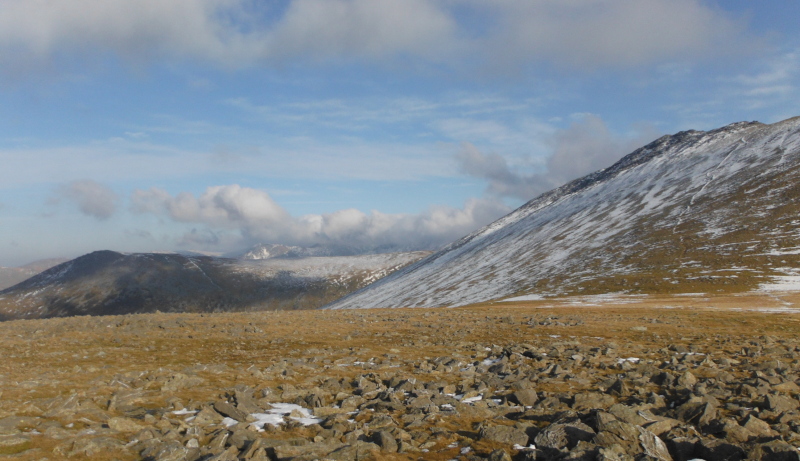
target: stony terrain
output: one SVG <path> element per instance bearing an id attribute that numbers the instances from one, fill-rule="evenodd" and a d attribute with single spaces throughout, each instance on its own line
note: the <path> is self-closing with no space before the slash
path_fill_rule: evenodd
<path id="1" fill-rule="evenodd" d="M 605 299 L 570 298 L 531 303 L 508 303 L 467 308 L 188 314 L 152 314 L 0 322 L 3 358 L 0 367 L 0 455 L 10 459 L 163 460 L 468 460 L 584 459 L 589 460 L 800 459 L 800 337 L 800 313 L 785 306 L 799 299 L 752 294 L 738 297 L 652 297 Z"/>

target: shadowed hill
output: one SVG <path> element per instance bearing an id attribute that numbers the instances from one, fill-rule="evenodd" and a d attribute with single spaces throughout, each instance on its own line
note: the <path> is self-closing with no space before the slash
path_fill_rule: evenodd
<path id="1" fill-rule="evenodd" d="M 166 312 L 199 312 L 255 310 L 311 309 L 319 307 L 369 283 L 425 255 L 423 252 L 342 257 L 327 257 L 252 261 L 174 254 L 123 254 L 111 251 L 97 251 L 56 266 L 15 286 L 0 292 L 0 315 L 5 319 L 58 317 L 78 315 L 110 315 L 161 311 Z"/>

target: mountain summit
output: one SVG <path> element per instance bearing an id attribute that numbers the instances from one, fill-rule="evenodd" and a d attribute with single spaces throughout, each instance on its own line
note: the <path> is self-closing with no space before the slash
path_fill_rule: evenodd
<path id="1" fill-rule="evenodd" d="M 711 131 L 687 131 L 663 137 L 631 153 L 612 166 L 576 180 L 533 199 L 510 214 L 426 258 L 333 303 L 328 308 L 411 307 L 455 306 L 522 296 L 529 297 L 622 292 L 633 293 L 665 293 L 732 292 L 774 287 L 777 281 L 793 281 L 800 266 L 800 117 L 769 125 L 744 121 Z"/>

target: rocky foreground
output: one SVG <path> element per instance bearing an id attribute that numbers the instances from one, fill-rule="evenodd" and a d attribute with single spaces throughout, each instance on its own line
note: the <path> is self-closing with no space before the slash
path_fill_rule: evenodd
<path id="1" fill-rule="evenodd" d="M 236 314 L 167 314 L 0 322 L 3 356 L 0 367 L 0 454 L 10 459 L 179 460 L 571 460 L 789 460 L 800 459 L 800 363 L 799 314 L 684 308 L 674 302 L 672 310 L 643 307 L 581 308 L 526 306 L 425 310 L 386 310 Z"/>

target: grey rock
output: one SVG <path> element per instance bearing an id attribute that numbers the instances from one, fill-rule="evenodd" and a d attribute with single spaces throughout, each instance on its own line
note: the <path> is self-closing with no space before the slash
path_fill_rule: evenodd
<path id="1" fill-rule="evenodd" d="M 239 450 L 234 447 L 230 447 L 218 454 L 211 457 L 203 461 L 237 461 L 238 459 Z"/>
<path id="2" fill-rule="evenodd" d="M 247 420 L 248 414 L 234 406 L 228 402 L 223 400 L 220 400 L 214 403 L 214 409 L 219 413 L 223 415 L 231 418 L 239 422 L 246 422 Z"/>
<path id="3" fill-rule="evenodd" d="M 190 453 L 190 450 L 177 441 L 170 441 L 166 442 L 160 443 L 144 450 L 141 454 L 143 458 L 155 461 L 185 461 Z"/>
<path id="4" fill-rule="evenodd" d="M 318 408 L 324 406 L 324 402 L 322 397 L 318 394 L 312 393 L 307 396 L 303 399 L 307 406 L 311 408 Z"/>
<path id="5" fill-rule="evenodd" d="M 696 378 L 691 372 L 687 371 L 677 379 L 677 385 L 684 388 L 693 389 L 698 382 Z"/>
<path id="6" fill-rule="evenodd" d="M 596 392 L 590 392 L 588 393 L 580 393 L 575 395 L 572 408 L 577 411 L 582 411 L 596 409 L 606 409 L 615 404 L 617 399 L 610 395 Z"/>
<path id="7" fill-rule="evenodd" d="M 793 446 L 785 442 L 778 440 L 756 445 L 750 452 L 748 458 L 752 460 L 763 461 L 800 461 L 800 452 Z"/>
<path id="8" fill-rule="evenodd" d="M 0 449 L 15 449 L 24 445 L 30 443 L 30 438 L 26 436 L 18 434 L 13 434 L 11 435 L 0 435 Z"/>
<path id="9" fill-rule="evenodd" d="M 614 445 L 619 445 L 624 448 L 625 452 L 629 454 L 638 454 L 643 452 L 639 441 L 640 433 L 639 429 L 635 426 L 616 419 L 604 419 L 597 424 L 599 431 L 592 441 L 602 447 L 611 447 Z"/>
<path id="10" fill-rule="evenodd" d="M 129 418 L 121 417 L 115 417 L 107 420 L 107 425 L 113 430 L 120 432 L 137 432 L 141 431 L 144 427 L 142 424 L 135 420 Z"/>
<path id="11" fill-rule="evenodd" d="M 518 391 L 511 394 L 512 400 L 520 405 L 527 406 L 533 406 L 538 400 L 538 395 L 534 389 L 523 389 Z"/>
<path id="12" fill-rule="evenodd" d="M 621 404 L 612 405 L 607 411 L 618 419 L 634 425 L 640 426 L 648 423 L 649 421 L 642 416 L 638 410 L 630 406 Z"/>
<path id="13" fill-rule="evenodd" d="M 195 419 L 193 421 L 194 425 L 206 426 L 220 423 L 223 418 L 218 412 L 213 409 L 209 407 L 204 407 L 195 415 Z"/>
<path id="14" fill-rule="evenodd" d="M 346 446 L 327 454 L 325 458 L 335 461 L 363 461 L 380 460 L 380 447 L 371 443 L 358 441 L 351 445 Z"/>
<path id="15" fill-rule="evenodd" d="M 624 448 L 617 444 L 615 444 L 608 447 L 604 447 L 599 449 L 597 457 L 596 456 L 597 461 L 634 461 L 634 458 L 626 453 Z"/>
<path id="16" fill-rule="evenodd" d="M 184 389 L 188 389 L 199 385 L 204 382 L 203 378 L 196 376 L 188 376 L 182 373 L 176 373 L 166 380 L 161 387 L 161 392 L 173 392 Z"/>
<path id="17" fill-rule="evenodd" d="M 299 457 L 308 456 L 321 458 L 322 457 L 328 457 L 328 454 L 338 449 L 342 448 L 345 444 L 332 442 L 330 443 L 318 443 L 302 445 L 281 445 L 273 447 L 274 456 L 278 461 L 289 460 Z"/>
<path id="18" fill-rule="evenodd" d="M 240 450 L 250 446 L 255 441 L 259 438 L 258 434 L 246 428 L 242 425 L 237 425 L 227 441 L 227 444 L 235 447 Z"/>
<path id="19" fill-rule="evenodd" d="M 575 447 L 579 442 L 592 440 L 595 434 L 592 428 L 579 421 L 575 421 L 567 423 L 555 423 L 548 426 L 537 435 L 534 440 L 534 444 L 539 447 L 558 449 L 566 448 L 571 449 Z"/>
<path id="20" fill-rule="evenodd" d="M 717 415 L 716 405 L 714 401 L 709 401 L 705 398 L 697 397 L 693 397 L 692 399 L 678 407 L 675 412 L 675 417 L 680 420 L 702 426 L 709 424 Z"/>
<path id="21" fill-rule="evenodd" d="M 387 431 L 378 431 L 373 434 L 372 438 L 374 443 L 380 447 L 382 451 L 386 452 L 393 453 L 398 451 L 399 447 L 393 435 Z"/>
<path id="22" fill-rule="evenodd" d="M 237 409 L 238 409 L 247 414 L 258 413 L 263 411 L 259 404 L 253 397 L 253 390 L 248 387 L 234 389 L 234 397 Z"/>
<path id="23" fill-rule="evenodd" d="M 747 456 L 743 449 L 737 446 L 718 439 L 703 439 L 696 445 L 696 452 L 698 457 L 710 460 L 726 460 L 735 461 L 744 459 Z"/>
<path id="24" fill-rule="evenodd" d="M 777 435 L 771 428 L 768 423 L 750 414 L 742 423 L 742 427 L 747 430 L 752 434 L 757 437 L 771 437 Z"/>
<path id="25" fill-rule="evenodd" d="M 644 428 L 638 427 L 640 433 L 639 438 L 644 453 L 652 458 L 662 461 L 672 461 L 672 458 L 665 443 L 657 436 Z"/>
<path id="26" fill-rule="evenodd" d="M 524 431 L 511 426 L 494 426 L 490 427 L 482 427 L 479 432 L 479 440 L 489 440 L 509 445 L 510 446 L 516 445 L 527 446 L 529 437 Z"/>
<path id="27" fill-rule="evenodd" d="M 628 385 L 621 379 L 617 379 L 608 387 L 606 391 L 608 394 L 621 397 L 622 396 L 626 396 L 630 394 L 630 390 Z M 630 363 L 626 361 L 625 363 Z"/>
<path id="28" fill-rule="evenodd" d="M 677 460 L 688 460 L 698 458 L 695 454 L 700 441 L 697 437 L 667 437 L 665 441 L 673 458 Z"/>
<path id="29" fill-rule="evenodd" d="M 722 421 L 722 432 L 727 442 L 737 444 L 746 442 L 755 436 L 752 432 L 738 424 L 733 418 L 729 418 Z"/>
<path id="30" fill-rule="evenodd" d="M 764 400 L 763 407 L 776 413 L 782 413 L 791 411 L 797 409 L 800 404 L 797 400 L 781 395 L 767 395 Z"/>
<path id="31" fill-rule="evenodd" d="M 226 430 L 221 430 L 213 436 L 207 446 L 209 450 L 213 453 L 218 453 L 222 451 L 225 447 L 227 443 L 231 433 Z"/>
<path id="32" fill-rule="evenodd" d="M 487 458 L 487 461 L 512 461 L 512 459 L 508 452 L 502 449 L 497 449 L 492 451 Z"/>
<path id="33" fill-rule="evenodd" d="M 69 455 L 70 457 L 81 456 L 91 457 L 101 453 L 112 451 L 122 450 L 125 446 L 121 441 L 111 437 L 96 437 L 92 438 L 77 438 Z"/>

